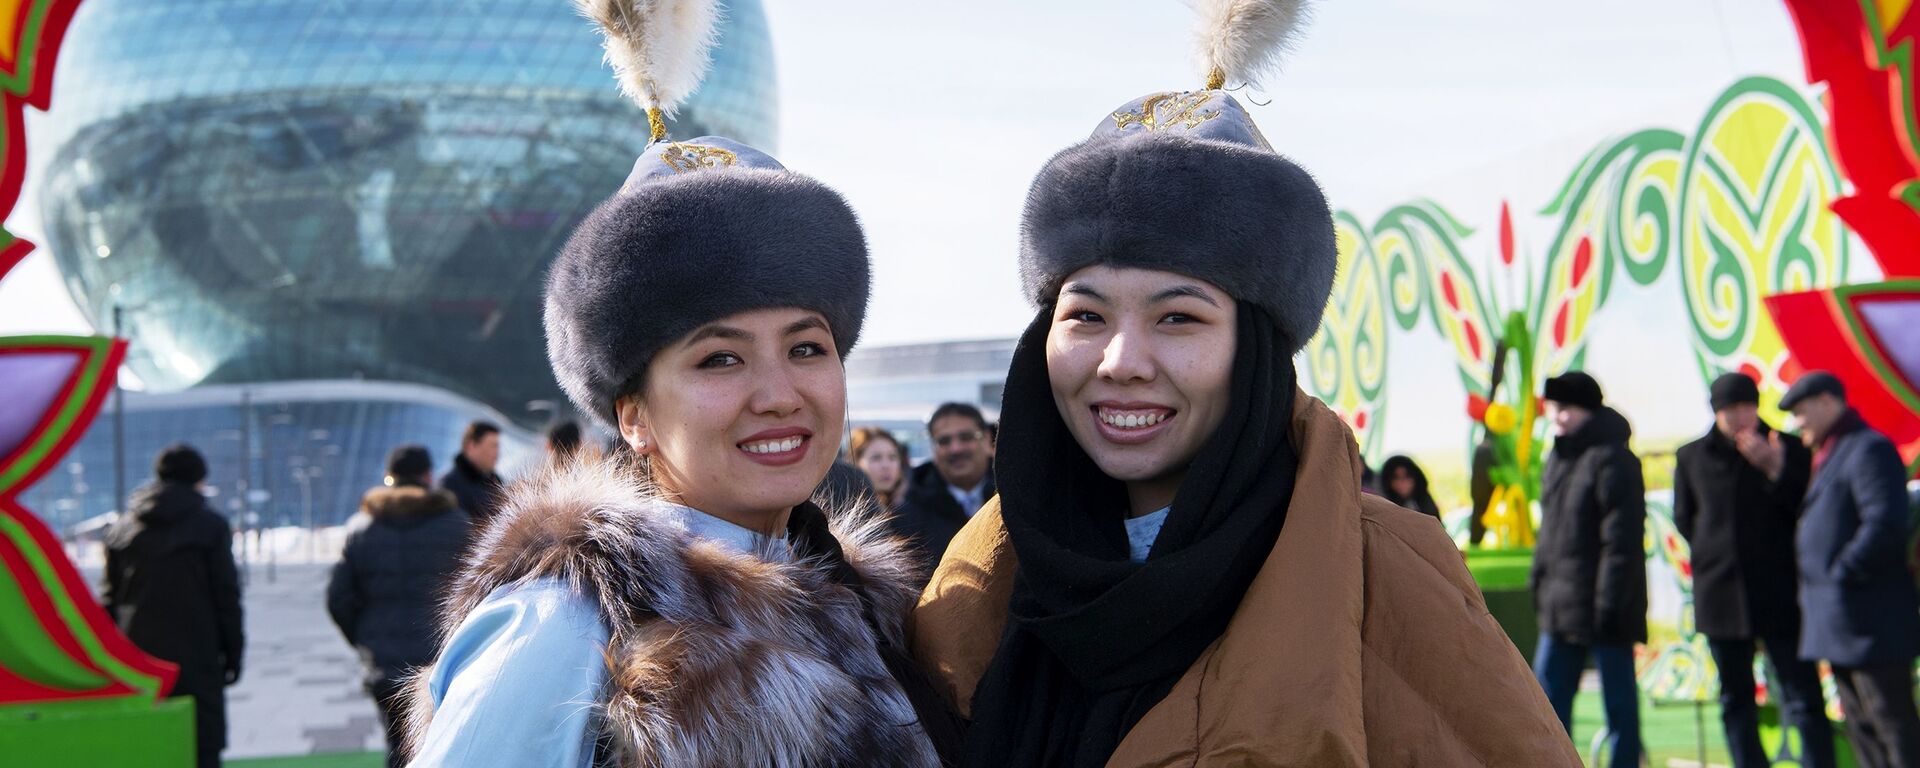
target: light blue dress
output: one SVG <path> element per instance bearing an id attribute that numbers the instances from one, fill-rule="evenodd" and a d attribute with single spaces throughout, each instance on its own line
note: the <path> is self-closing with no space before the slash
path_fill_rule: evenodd
<path id="1" fill-rule="evenodd" d="M 435 707 L 434 718 L 412 763 L 412 767 L 590 768 L 594 762 L 599 710 L 608 678 L 604 652 L 609 636 L 594 602 L 557 579 L 541 578 L 500 587 L 483 600 L 452 633 L 428 680 Z M 771 538 L 686 507 L 664 505 L 664 513 L 680 515 L 690 533 L 740 552 L 771 559 L 789 559 L 792 553 L 784 539 Z"/>

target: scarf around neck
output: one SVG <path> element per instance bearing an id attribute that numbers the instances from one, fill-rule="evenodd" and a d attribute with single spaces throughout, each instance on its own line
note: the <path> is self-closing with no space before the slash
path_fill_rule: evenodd
<path id="1" fill-rule="evenodd" d="M 1102 473 L 1069 432 L 1054 402 L 1044 354 L 1053 310 L 1043 309 L 1016 347 L 1005 393 L 996 469 L 1003 519 L 1018 561 L 1006 630 L 975 695 L 964 763 L 971 766 L 1104 766 L 1123 737 L 1167 692 L 1223 631 L 1276 541 L 1292 496 L 1298 457 L 1289 437 L 1296 376 L 1277 330 L 1264 311 L 1243 302 L 1238 310 L 1237 341 L 1228 413 L 1192 461 L 1146 563 L 1131 563 L 1124 521 L 1129 505 L 1124 484 Z"/>

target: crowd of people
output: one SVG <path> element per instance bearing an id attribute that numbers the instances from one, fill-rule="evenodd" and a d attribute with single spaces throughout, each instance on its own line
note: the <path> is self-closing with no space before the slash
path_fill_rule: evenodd
<path id="1" fill-rule="evenodd" d="M 1019 279 L 1035 311 L 1012 356 L 997 424 L 966 403 L 940 405 L 925 425 L 932 459 L 912 467 L 900 434 L 847 428 L 846 358 L 858 342 L 872 288 L 865 234 L 850 205 L 828 186 L 726 136 L 673 140 L 665 116 L 700 77 L 670 70 L 700 55 L 662 57 L 650 7 L 583 3 L 607 36 L 608 58 L 647 113 L 653 137 L 623 187 L 583 220 L 551 264 L 543 314 L 551 370 L 577 410 L 616 438 L 610 452 L 582 448 L 579 431 L 554 430 L 543 465 L 504 485 L 497 427 L 474 424 L 436 485 L 425 447 L 396 447 L 382 483 L 365 494 L 327 588 L 327 610 L 359 655 L 391 740 L 390 763 L 426 766 L 886 765 L 890 766 L 1407 765 L 1580 766 L 1569 732 L 1576 689 L 1589 659 L 1598 667 L 1614 767 L 1642 761 L 1632 647 L 1647 640 L 1645 488 L 1629 425 L 1585 372 L 1555 376 L 1541 393 L 1554 437 L 1541 482 L 1541 524 L 1530 582 L 1541 630 L 1531 667 L 1487 608 L 1417 464 L 1397 456 L 1368 482 L 1348 425 L 1299 387 L 1292 361 L 1318 330 L 1335 278 L 1333 218 L 1315 178 L 1274 149 L 1230 91 L 1285 34 L 1286 18 L 1209 27 L 1207 86 L 1132 99 L 1039 169 L 1020 216 Z M 1750 663 L 1759 647 L 1782 669 L 1784 709 L 1814 766 L 1832 754 L 1811 660 L 1833 667 L 1855 755 L 1867 766 L 1920 765 L 1912 683 L 1920 610 L 1906 556 L 1905 472 L 1890 442 L 1848 409 L 1839 381 L 1818 371 L 1800 378 L 1779 406 L 1795 413 L 1804 450 L 1757 420 L 1752 380 L 1714 383 L 1715 427 L 1680 453 L 1675 519 L 1695 548 L 1698 621 L 1723 669 L 1726 736 L 1741 766 L 1759 765 Z M 238 679 L 245 648 L 227 525 L 194 490 L 206 463 L 178 446 L 110 535 L 106 603 L 136 644 L 183 667 L 181 689 L 199 705 L 203 765 L 218 759 L 223 687 Z"/>

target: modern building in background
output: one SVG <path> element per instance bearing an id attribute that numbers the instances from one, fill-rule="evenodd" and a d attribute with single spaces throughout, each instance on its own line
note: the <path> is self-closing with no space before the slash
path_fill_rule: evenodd
<path id="1" fill-rule="evenodd" d="M 420 383 L 446 389 L 521 420 L 527 401 L 559 399 L 543 350 L 540 297 L 546 266 L 579 219 L 621 185 L 649 138 L 643 113 L 619 95 L 595 28 L 564 0 L 87 0 L 67 30 L 49 113 L 29 124 L 35 184 L 47 242 L 76 303 L 104 333 L 121 307 L 130 368 L 156 392 L 210 384 L 353 378 Z M 676 135 L 724 134 L 773 151 L 778 107 L 769 29 L 759 0 L 729 0 L 711 74 L 674 119 Z"/>
<path id="2" fill-rule="evenodd" d="M 507 464 L 535 452 L 535 431 L 565 406 L 544 354 L 540 298 L 546 267 L 578 221 L 622 184 L 649 138 L 644 115 L 619 95 L 596 29 L 565 0 L 87 0 L 66 30 L 49 113 L 29 117 L 30 173 L 50 250 L 72 297 L 98 330 L 130 339 L 126 364 L 149 391 L 127 395 L 123 437 L 107 410 L 58 472 L 25 494 L 27 502 L 66 532 L 116 510 L 114 446 L 124 448 L 126 488 L 145 479 L 153 452 L 171 441 L 188 441 L 209 454 L 217 506 L 249 524 L 335 524 L 352 512 L 360 491 L 379 480 L 386 450 L 402 441 L 428 444 L 443 470 L 468 419 L 487 418 L 507 427 Z M 722 133 L 776 151 L 778 105 L 769 28 L 760 0 L 728 0 L 710 75 L 672 121 L 676 136 Z"/>
<path id="3" fill-rule="evenodd" d="M 238 385 L 208 385 L 171 393 L 127 392 L 122 416 L 125 441 L 115 441 L 116 418 L 111 400 L 60 467 L 22 494 L 23 501 L 64 535 L 86 534 L 105 526 L 118 508 L 115 472 L 117 444 L 124 449 L 126 491 L 151 479 L 153 456 L 172 442 L 189 442 L 206 457 L 210 470 L 205 489 L 217 509 L 232 518 L 236 529 L 289 526 L 313 528 L 338 525 L 355 511 L 363 492 L 383 479 L 386 453 L 394 446 L 412 441 L 427 445 L 434 459 L 436 476 L 450 467 L 467 423 L 480 418 L 503 425 L 503 465 L 508 473 L 544 458 L 537 434 L 513 425 L 494 409 L 433 387 L 414 384 L 337 380 Z"/>
<path id="4" fill-rule="evenodd" d="M 849 422 L 854 426 L 883 426 L 903 441 L 916 463 L 932 455 L 925 423 L 936 407 L 944 402 L 963 402 L 978 405 L 989 419 L 997 421 L 1016 339 L 996 339 L 857 348 L 847 359 Z"/>

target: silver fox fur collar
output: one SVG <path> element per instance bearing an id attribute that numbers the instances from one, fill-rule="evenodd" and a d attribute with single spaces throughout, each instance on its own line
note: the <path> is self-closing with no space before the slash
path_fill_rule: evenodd
<path id="1" fill-rule="evenodd" d="M 584 457 L 512 487 L 450 591 L 441 621 L 444 638 L 490 593 L 502 586 L 542 577 L 559 578 L 595 602 L 611 635 L 607 654 L 610 683 L 602 702 L 601 763 L 628 768 L 731 766 L 938 766 L 938 760 L 906 696 L 876 651 L 876 625 L 887 641 L 904 649 L 904 621 L 916 598 L 910 558 L 868 508 L 830 512 L 831 529 L 861 582 L 858 592 L 833 582 L 828 569 L 815 562 L 769 562 L 694 539 L 675 516 L 661 513 L 657 499 L 630 466 L 618 458 Z M 416 677 L 411 694 L 411 742 L 418 744 L 433 716 L 426 684 L 431 666 Z"/>

